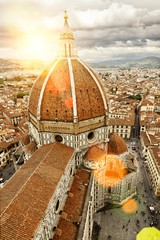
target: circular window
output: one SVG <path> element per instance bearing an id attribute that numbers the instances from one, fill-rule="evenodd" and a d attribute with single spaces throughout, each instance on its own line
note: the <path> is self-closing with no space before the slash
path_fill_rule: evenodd
<path id="1" fill-rule="evenodd" d="M 58 212 L 60 204 L 60 202 L 58 198 L 55 209 L 56 211 L 57 212 Z"/>
<path id="2" fill-rule="evenodd" d="M 88 139 L 91 140 L 94 138 L 94 132 L 90 132 L 88 135 Z"/>
<path id="3" fill-rule="evenodd" d="M 95 141 L 97 137 L 97 136 L 96 132 L 92 132 L 88 133 L 87 139 L 88 137 L 88 142 L 91 143 L 95 142 Z"/>
<path id="4" fill-rule="evenodd" d="M 55 141 L 58 142 L 62 142 L 63 140 L 62 136 L 58 135 L 55 136 Z"/>

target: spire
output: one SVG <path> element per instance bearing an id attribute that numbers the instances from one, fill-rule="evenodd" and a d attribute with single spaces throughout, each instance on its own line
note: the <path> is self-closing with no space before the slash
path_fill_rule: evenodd
<path id="1" fill-rule="evenodd" d="M 69 34 L 69 32 L 72 36 L 73 38 L 73 34 L 70 29 L 67 21 L 68 17 L 67 12 L 65 9 L 65 13 L 64 17 L 65 21 L 63 31 L 62 33 L 65 34 Z"/>
<path id="2" fill-rule="evenodd" d="M 68 24 L 68 17 L 67 12 L 65 9 L 64 20 L 65 20 L 63 29 L 61 33 L 60 32 L 60 36 L 61 48 L 59 53 L 59 57 L 76 57 L 77 55 L 76 51 L 74 50 L 73 41 L 74 40 L 73 33 L 72 33 Z"/>

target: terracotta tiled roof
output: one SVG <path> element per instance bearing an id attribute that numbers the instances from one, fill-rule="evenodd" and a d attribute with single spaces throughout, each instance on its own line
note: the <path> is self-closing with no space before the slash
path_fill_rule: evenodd
<path id="1" fill-rule="evenodd" d="M 41 89 L 43 85 L 44 81 L 47 76 L 48 73 L 55 61 L 53 61 L 42 73 L 37 79 L 34 84 L 31 91 L 29 103 L 29 110 L 32 114 L 36 116 L 37 115 L 37 111 L 38 103 L 40 95 Z"/>
<path id="2" fill-rule="evenodd" d="M 21 140 L 24 146 L 25 145 L 26 145 L 30 143 L 30 138 L 28 134 L 25 134 L 23 138 Z"/>
<path id="3" fill-rule="evenodd" d="M 21 113 L 17 111 L 11 109 L 9 110 L 4 110 L 3 113 L 5 113 L 9 118 L 13 118 L 23 116 L 23 113 Z"/>
<path id="4" fill-rule="evenodd" d="M 98 160 L 102 160 L 100 159 L 105 158 L 106 154 L 104 150 L 99 148 L 100 147 L 95 146 L 91 146 L 93 147 L 90 147 L 85 155 L 85 158 L 88 160 L 94 160 L 92 161 Z"/>
<path id="5" fill-rule="evenodd" d="M 141 105 L 141 106 L 145 106 L 149 105 L 152 106 L 153 105 L 149 100 L 145 99 L 143 99 Z"/>
<path id="6" fill-rule="evenodd" d="M 72 155 L 74 150 L 71 148 L 59 143 L 54 143 L 47 145 L 45 145 L 39 148 L 32 156 L 5 185 L 1 191 L 1 208 L 0 210 L 2 215 L 1 218 L 1 239 L 10 239 L 15 240 L 19 239 L 24 240 L 32 239 L 39 224 L 42 218 L 44 217 L 46 209 L 52 196 L 69 161 Z"/>
<path id="7" fill-rule="evenodd" d="M 0 142 L 0 147 L 1 149 L 5 149 L 12 144 L 15 143 L 19 142 L 20 138 L 18 137 L 16 137 L 16 138 L 9 142 L 3 141 L 4 142 Z"/>
<path id="8" fill-rule="evenodd" d="M 72 95 L 70 74 L 69 67 L 67 59 L 61 59 L 56 65 L 46 83 L 44 91 L 40 108 L 40 120 L 51 120 L 66 121 L 73 122 L 73 104 Z M 77 106 L 78 120 L 83 120 L 91 118 L 105 115 L 105 109 L 104 104 L 101 93 L 94 79 L 91 75 L 89 71 L 76 59 L 72 59 L 71 61 L 73 78 L 75 87 L 76 102 Z M 38 78 L 33 86 L 30 97 L 29 106 L 29 110 L 33 115 L 37 117 L 37 111 L 40 94 L 43 85 L 46 79 L 47 75 L 51 69 L 55 62 L 53 62 L 46 69 Z M 91 71 L 99 83 L 101 87 L 106 103 L 107 102 L 104 90 L 102 85 L 100 81 L 92 70 Z"/>
<path id="9" fill-rule="evenodd" d="M 132 116 L 131 116 L 128 118 L 123 119 L 117 118 L 110 118 L 108 124 L 110 126 L 134 126 L 134 123 L 135 119 L 134 115 Z"/>
<path id="10" fill-rule="evenodd" d="M 150 144 L 149 140 L 147 136 L 146 132 L 141 132 L 141 136 L 143 140 L 145 146 L 149 146 Z"/>
<path id="11" fill-rule="evenodd" d="M 157 136 L 151 135 L 152 134 L 148 134 L 145 132 L 141 132 L 141 136 L 144 142 L 145 147 L 146 146 L 153 145 L 151 146 L 156 145 L 158 146 L 158 140 Z"/>
<path id="12" fill-rule="evenodd" d="M 79 227 L 75 226 L 77 225 L 69 221 L 64 218 L 61 217 L 58 225 L 58 229 L 62 230 L 61 231 L 61 233 L 59 232 L 61 234 L 57 234 L 57 231 L 55 234 L 53 238 L 53 240 L 73 240 L 77 239 L 75 237 L 77 236 L 78 228 Z"/>
<path id="13" fill-rule="evenodd" d="M 111 133 L 109 136 L 109 140 L 110 138 L 108 145 L 108 153 L 111 154 L 109 153 L 117 154 L 121 154 L 127 151 L 127 147 L 125 142 L 123 138 L 118 135 L 114 133 Z"/>
<path id="14" fill-rule="evenodd" d="M 150 138 L 151 145 L 158 145 L 158 139 L 153 135 L 149 134 L 149 138 Z"/>
<path id="15" fill-rule="evenodd" d="M 80 120 L 82 120 L 90 118 L 104 115 L 104 104 L 102 98 L 102 96 L 95 82 L 89 72 L 76 60 L 72 60 L 73 68 L 73 72 L 75 81 L 76 95 L 77 104 L 78 118 Z"/>
<path id="16" fill-rule="evenodd" d="M 4 142 L 0 142 L 0 148 L 5 149 L 10 145 L 12 144 L 9 142 L 2 141 Z"/>
<path id="17" fill-rule="evenodd" d="M 55 234 L 53 239 L 56 240 L 75 240 L 77 236 L 78 232 L 79 224 L 80 223 L 85 199 L 87 190 L 87 185 L 89 181 L 90 175 L 88 171 L 80 169 L 78 169 L 74 178 L 73 183 L 71 187 L 70 192 L 73 195 L 69 195 L 66 201 L 59 223 L 57 227 L 58 229 L 62 230 L 61 234 L 60 236 L 56 234 Z"/>

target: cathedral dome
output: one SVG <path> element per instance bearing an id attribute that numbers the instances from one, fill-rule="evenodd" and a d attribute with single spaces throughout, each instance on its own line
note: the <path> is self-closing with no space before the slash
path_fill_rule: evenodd
<path id="1" fill-rule="evenodd" d="M 118 155 L 123 153 L 127 151 L 127 148 L 126 143 L 123 138 L 115 133 L 111 133 L 109 136 L 109 140 L 110 138 L 108 145 L 108 153 L 114 154 Z"/>
<path id="2" fill-rule="evenodd" d="M 35 127 L 42 131 L 47 131 L 51 130 L 60 132 L 62 131 L 56 129 L 58 123 L 64 123 L 63 130 L 69 128 L 71 132 L 76 132 L 72 129 L 76 127 L 70 124 L 75 124 L 90 119 L 95 119 L 102 118 L 97 121 L 103 125 L 107 125 L 106 124 L 107 101 L 104 89 L 99 79 L 92 69 L 85 63 L 77 57 L 76 52 L 73 47 L 73 35 L 69 28 L 66 15 L 65 13 L 65 21 L 64 28 L 60 36 L 61 46 L 61 50 L 58 57 L 45 69 L 37 79 L 34 84 L 31 91 L 29 103 L 29 114 L 30 120 Z M 53 130 L 53 124 L 49 127 L 48 123 L 56 123 L 56 126 Z M 67 128 L 67 123 L 71 125 L 68 127 Z"/>
<path id="3" fill-rule="evenodd" d="M 33 115 L 40 120 L 58 121 L 62 121 L 73 122 L 75 117 L 79 121 L 97 117 L 105 115 L 105 110 L 107 106 L 107 103 L 104 91 L 102 85 L 100 81 L 93 71 L 83 62 L 79 59 L 69 59 L 58 59 L 51 63 L 43 72 L 38 78 L 35 83 L 32 89 L 30 97 L 29 106 L 29 112 Z"/>

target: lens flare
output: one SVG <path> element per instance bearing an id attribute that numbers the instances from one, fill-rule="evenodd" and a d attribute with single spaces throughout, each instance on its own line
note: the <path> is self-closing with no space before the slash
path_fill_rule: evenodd
<path id="1" fill-rule="evenodd" d="M 124 168 L 123 165 L 122 161 L 117 157 L 115 155 L 111 155 L 106 157 L 106 161 L 105 168 L 100 169 L 95 171 L 95 177 L 99 184 L 101 185 L 105 185 L 108 187 L 112 187 L 117 185 L 120 184 L 124 176 L 128 173 L 127 169 Z"/>
<path id="2" fill-rule="evenodd" d="M 65 99 L 65 106 L 68 108 L 73 108 L 73 101 L 72 97 L 69 97 Z"/>
<path id="3" fill-rule="evenodd" d="M 128 214 L 132 214 L 136 211 L 138 207 L 137 203 L 134 199 L 130 198 L 128 199 L 127 200 L 123 202 L 122 207 L 123 211 Z"/>

